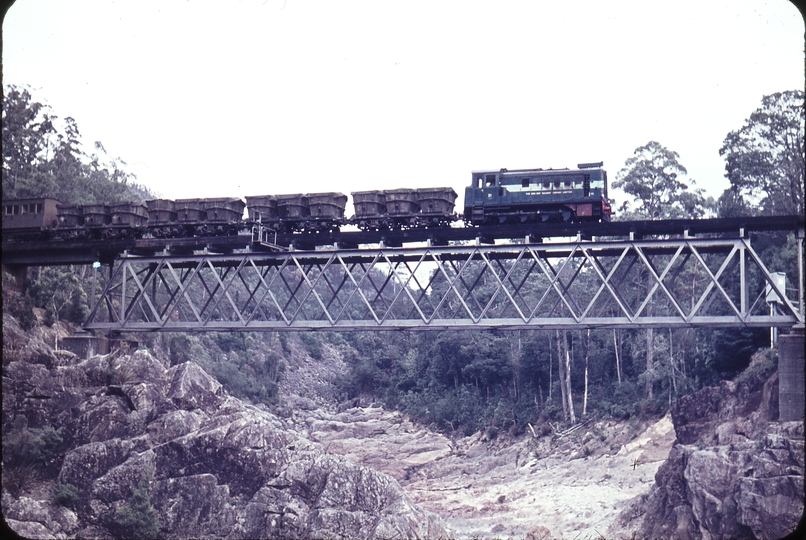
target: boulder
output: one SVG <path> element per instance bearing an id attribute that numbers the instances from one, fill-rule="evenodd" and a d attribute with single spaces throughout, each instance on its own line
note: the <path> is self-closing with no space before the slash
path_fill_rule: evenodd
<path id="1" fill-rule="evenodd" d="M 667 537 L 685 540 L 742 538 L 779 538 L 793 532 L 804 512 L 804 427 L 802 422 L 777 422 L 777 375 L 772 364 L 757 360 L 735 381 L 723 381 L 719 386 L 705 388 L 680 399 L 671 412 L 677 439 L 666 461 L 657 471 L 654 485 L 647 496 L 632 501 L 608 529 L 609 536 Z"/>
<path id="2" fill-rule="evenodd" d="M 170 380 L 170 384 L 167 396 L 178 408 L 187 410 L 200 409 L 210 412 L 215 410 L 221 400 L 222 390 L 222 385 L 193 362 L 187 362 L 171 367 L 167 374 Z"/>

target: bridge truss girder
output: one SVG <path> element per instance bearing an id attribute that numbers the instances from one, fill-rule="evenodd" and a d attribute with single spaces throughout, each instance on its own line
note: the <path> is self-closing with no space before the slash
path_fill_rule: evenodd
<path id="1" fill-rule="evenodd" d="M 123 257 L 115 262 L 85 325 L 86 329 L 127 332 L 362 330 L 527 328 L 532 329 L 628 328 L 661 327 L 784 327 L 803 322 L 803 315 L 781 290 L 745 238 L 643 240 L 639 241 L 579 241 L 564 243 L 458 246 L 265 253 L 197 254 L 185 256 Z M 778 301 L 769 305 L 770 291 Z"/>

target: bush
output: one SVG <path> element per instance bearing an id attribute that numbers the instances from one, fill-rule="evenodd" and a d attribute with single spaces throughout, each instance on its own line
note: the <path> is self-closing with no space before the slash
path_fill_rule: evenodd
<path id="1" fill-rule="evenodd" d="M 27 421 L 24 417 L 17 417 L 2 435 L 3 460 L 2 477 L 3 487 L 16 495 L 28 484 L 41 475 L 55 470 L 57 451 L 63 440 L 61 434 L 50 426 L 46 426 L 42 428 L 28 428 Z"/>
<path id="2" fill-rule="evenodd" d="M 301 333 L 300 337 L 306 348 L 310 356 L 315 359 L 318 360 L 322 359 L 323 353 L 320 335 L 312 333 Z"/>
<path id="3" fill-rule="evenodd" d="M 119 535 L 123 538 L 139 539 L 146 538 L 156 538 L 159 531 L 159 523 L 156 511 L 151 504 L 149 488 L 150 480 L 144 476 L 141 480 L 139 486 L 133 489 L 127 504 L 117 510 L 114 523 Z"/>
<path id="4" fill-rule="evenodd" d="M 42 428 L 29 428 L 25 417 L 17 417 L 8 430 L 2 436 L 3 460 L 5 466 L 30 465 L 43 469 L 47 467 L 56 455 L 58 447 L 63 441 L 61 434 L 51 426 L 46 426 Z"/>
<path id="5" fill-rule="evenodd" d="M 77 503 L 78 503 L 79 499 L 78 489 L 73 484 L 66 484 L 56 483 L 51 492 L 51 498 L 54 503 L 64 506 L 74 508 Z"/>

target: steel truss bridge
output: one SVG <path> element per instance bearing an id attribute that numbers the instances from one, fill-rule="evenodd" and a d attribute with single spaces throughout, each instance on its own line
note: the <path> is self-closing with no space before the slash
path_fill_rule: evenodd
<path id="1" fill-rule="evenodd" d="M 804 216 L 775 216 L 698 220 L 641 221 L 579 224 L 503 225 L 493 227 L 375 232 L 346 231 L 314 235 L 245 234 L 231 237 L 166 239 L 146 238 L 121 241 L 22 242 L 2 241 L 4 270 L 21 271 L 27 266 L 102 263 L 109 271 L 97 272 L 98 282 L 90 296 L 91 312 L 84 328 L 112 333 L 129 332 L 480 329 L 502 328 L 549 329 L 669 327 L 788 327 L 803 322 L 803 264 Z M 766 231 L 796 231 L 799 269 L 796 301 L 768 271 L 753 248 L 751 239 Z"/>
<path id="2" fill-rule="evenodd" d="M 329 249 L 313 251 L 206 253 L 183 255 L 121 256 L 104 280 L 85 329 L 113 332 L 164 331 L 251 331 L 455 329 L 556 329 L 668 327 L 786 327 L 803 322 L 801 284 L 797 307 L 768 271 L 744 234 L 732 237 L 637 240 L 588 241 L 581 239 L 556 243 L 481 244 L 403 248 Z"/>

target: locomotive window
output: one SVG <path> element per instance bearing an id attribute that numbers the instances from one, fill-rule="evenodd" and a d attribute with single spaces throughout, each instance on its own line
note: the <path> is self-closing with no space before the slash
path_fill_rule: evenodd
<path id="1" fill-rule="evenodd" d="M 487 187 L 491 187 L 495 186 L 496 180 L 496 176 L 494 175 L 486 175 L 485 179 Z"/>
<path id="2" fill-rule="evenodd" d="M 522 187 L 524 188 L 528 188 L 530 185 L 530 179 L 528 178 L 523 178 L 522 181 Z"/>
<path id="3" fill-rule="evenodd" d="M 570 187 L 571 185 L 571 181 L 569 180 L 565 180 L 564 183 L 565 187 Z"/>
<path id="4" fill-rule="evenodd" d="M 543 183 L 543 187 L 546 189 L 548 189 L 550 186 L 550 182 L 548 181 L 544 181 Z"/>
<path id="5" fill-rule="evenodd" d="M 560 182 L 561 181 L 558 180 L 554 181 L 554 186 L 555 188 L 559 188 L 560 186 Z"/>

